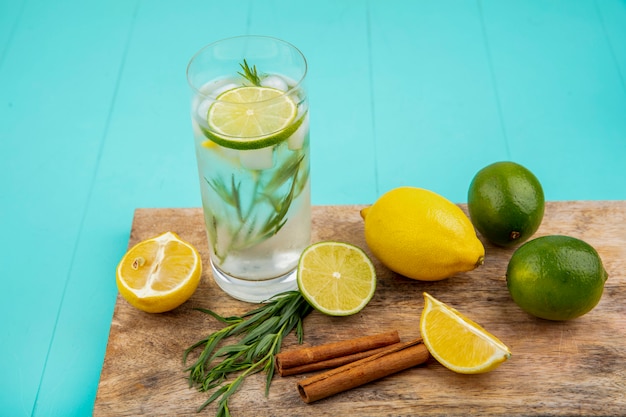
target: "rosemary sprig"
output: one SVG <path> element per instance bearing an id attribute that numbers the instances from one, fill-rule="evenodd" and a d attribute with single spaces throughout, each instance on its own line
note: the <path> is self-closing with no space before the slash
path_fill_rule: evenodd
<path id="1" fill-rule="evenodd" d="M 225 204 L 231 207 L 234 212 L 228 219 L 212 218 L 213 226 L 209 233 L 214 254 L 223 261 L 232 250 L 239 250 L 250 247 L 263 241 L 278 233 L 287 221 L 286 215 L 292 202 L 300 193 L 308 176 L 307 171 L 299 175 L 304 158 L 303 154 L 296 152 L 266 181 L 258 175 L 256 181 L 251 191 L 252 201 L 244 207 L 243 202 L 247 200 L 242 195 L 241 182 L 235 180 L 234 173 L 229 181 L 222 178 L 209 179 L 205 177 L 206 182 Z M 226 247 L 219 248 L 217 244 L 217 224 L 223 221 L 228 223 L 231 238 Z M 266 216 L 263 212 L 268 205 L 272 211 Z M 297 180 L 304 177 L 304 182 Z"/>
<path id="2" fill-rule="evenodd" d="M 189 356 L 196 349 L 203 348 L 194 364 L 184 370 L 189 373 L 189 384 L 202 392 L 214 390 L 205 403 L 197 409 L 198 413 L 211 403 L 218 401 L 217 417 L 230 417 L 228 401 L 241 385 L 246 377 L 262 371 L 266 371 L 266 384 L 265 395 L 268 395 L 275 368 L 274 357 L 280 350 L 283 338 L 295 329 L 299 344 L 303 342 L 303 320 L 313 309 L 298 291 L 288 291 L 271 298 L 268 303 L 241 316 L 224 317 L 210 310 L 202 309 L 198 310 L 209 315 L 226 324 L 224 328 L 195 343 L 183 352 L 183 361 L 185 365 Z M 224 344 L 229 338 L 240 337 L 239 341 L 229 344 Z M 238 375 L 228 383 L 228 377 L 236 373 Z"/>
<path id="3" fill-rule="evenodd" d="M 259 76 L 255 64 L 251 69 L 249 66 L 245 58 L 241 64 L 240 62 L 240 66 L 244 72 L 238 72 L 241 76 L 245 78 L 249 81 L 255 86 L 261 86 L 261 80 Z"/>

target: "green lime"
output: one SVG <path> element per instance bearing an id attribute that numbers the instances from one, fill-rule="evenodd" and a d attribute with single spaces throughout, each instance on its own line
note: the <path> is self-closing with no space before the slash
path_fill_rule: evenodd
<path id="1" fill-rule="evenodd" d="M 298 111 L 297 106 L 293 99 L 282 91 L 274 88 L 253 86 L 245 86 L 228 90 L 217 97 L 216 101 L 210 106 L 207 116 L 208 129 L 202 128 L 203 132 L 209 139 L 222 146 L 234 149 L 258 149 L 274 145 L 286 139 L 297 130 L 303 119 L 295 121 Z"/>
<path id="2" fill-rule="evenodd" d="M 584 241 L 569 236 L 553 235 L 534 239 L 520 246 L 513 254 L 509 262 L 506 275 L 507 286 L 511 296 L 517 305 L 529 314 L 548 320 L 569 320 L 580 316 L 592 310 L 600 300 L 608 275 L 596 250 Z"/>
<path id="3" fill-rule="evenodd" d="M 476 229 L 488 240 L 497 246 L 508 247 L 516 245 L 529 239 L 538 229 L 543 218 L 545 202 L 542 186 L 533 173 L 521 165 L 510 161 L 503 161 L 494 163 L 483 168 L 475 175 L 470 185 L 468 193 L 468 207 L 471 220 Z"/>
<path id="4" fill-rule="evenodd" d="M 376 274 L 374 266 L 365 252 L 358 247 L 348 243 L 329 241 L 323 241 L 312 245 L 305 249 L 301 255 L 297 271 L 297 281 L 300 292 L 310 305 L 319 311 L 332 316 L 345 316 L 354 314 L 362 310 L 366 306 L 373 296 L 376 288 Z"/>

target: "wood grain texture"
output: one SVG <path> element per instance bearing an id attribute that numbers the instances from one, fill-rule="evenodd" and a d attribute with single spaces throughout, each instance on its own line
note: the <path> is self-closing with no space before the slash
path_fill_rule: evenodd
<path id="1" fill-rule="evenodd" d="M 313 345 L 396 329 L 403 341 L 419 336 L 418 324 L 425 291 L 465 313 L 498 337 L 512 349 L 512 358 L 490 374 L 468 376 L 453 373 L 432 360 L 425 364 L 309 405 L 301 402 L 295 383 L 306 376 L 275 377 L 269 396 L 264 397 L 264 376 L 259 374 L 247 379 L 241 389 L 230 401 L 233 416 L 377 415 L 504 415 L 508 416 L 549 415 L 623 415 L 626 409 L 626 276 L 626 239 L 623 226 L 626 222 L 626 201 L 600 201 L 595 202 L 548 202 L 542 225 L 536 235 L 563 234 L 581 238 L 597 249 L 609 274 L 602 299 L 594 310 L 583 317 L 567 322 L 551 322 L 531 317 L 519 309 L 510 299 L 505 282 L 505 270 L 513 250 L 496 248 L 486 243 L 486 263 L 477 270 L 432 283 L 414 281 L 392 273 L 373 258 L 378 275 L 377 291 L 369 305 L 358 314 L 348 317 L 330 317 L 314 312 L 305 320 L 305 345 Z M 230 316 L 250 310 L 251 305 L 231 299 L 218 289 L 210 274 L 207 248 L 201 209 L 186 209 L 137 209 L 129 245 L 170 230 L 197 246 L 203 258 L 205 269 L 199 289 L 187 303 L 172 312 L 153 315 L 135 310 L 118 296 L 94 410 L 94 416 L 192 415 L 208 396 L 188 387 L 181 360 L 183 349 L 221 326 L 215 320 L 192 309 L 202 306 Z M 313 241 L 333 239 L 350 242 L 367 250 L 358 206 L 314 206 Z M 294 335 L 284 341 L 283 348 L 296 347 Z M 213 415 L 216 408 L 208 407 L 201 415 Z"/>

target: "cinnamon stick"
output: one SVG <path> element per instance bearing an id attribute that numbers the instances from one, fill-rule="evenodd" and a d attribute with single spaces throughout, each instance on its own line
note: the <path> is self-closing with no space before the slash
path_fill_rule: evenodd
<path id="1" fill-rule="evenodd" d="M 275 360 L 276 369 L 281 376 L 285 376 L 300 373 L 340 366 L 380 352 L 380 348 L 399 343 L 400 339 L 397 330 L 387 332 L 339 342 L 329 343 L 312 347 L 307 347 L 289 351 L 284 351 L 276 355 Z"/>
<path id="2" fill-rule="evenodd" d="M 313 376 L 297 383 L 298 392 L 305 403 L 310 403 L 359 386 L 423 363 L 429 358 L 429 354 L 420 337 L 408 342 L 400 343 L 377 354 Z"/>
<path id="3" fill-rule="evenodd" d="M 286 376 L 306 373 L 316 371 L 339 367 L 352 362 L 374 355 L 399 344 L 399 343 L 393 344 L 352 354 L 312 363 L 306 364 L 285 369 L 286 368 L 278 368 L 278 371 L 281 376 Z"/>

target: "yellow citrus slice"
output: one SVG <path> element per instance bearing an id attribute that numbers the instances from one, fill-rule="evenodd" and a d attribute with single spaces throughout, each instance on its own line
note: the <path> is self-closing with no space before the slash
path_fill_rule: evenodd
<path id="1" fill-rule="evenodd" d="M 253 86 L 245 86 L 228 90 L 218 96 L 216 101 L 210 106 L 207 116 L 208 130 L 203 129 L 204 134 L 210 139 L 222 146 L 235 149 L 257 149 L 271 146 L 286 139 L 295 132 L 302 120 L 295 122 L 298 111 L 297 106 L 293 99 L 283 91 L 274 88 Z"/>
<path id="2" fill-rule="evenodd" d="M 180 239 L 175 233 L 167 232 L 156 237 L 142 241 L 131 248 L 124 256 L 117 267 L 116 280 L 119 292 L 131 305 L 141 310 L 152 313 L 158 313 L 172 310 L 188 300 L 195 291 L 200 281 L 202 268 L 201 259 L 196 249 L 190 244 Z"/>
<path id="3" fill-rule="evenodd" d="M 421 316 L 420 329 L 424 343 L 431 354 L 438 362 L 449 369 L 459 373 L 472 374 L 488 372 L 496 368 L 511 356 L 510 350 L 497 338 L 453 308 L 436 299 L 427 293 L 424 293 L 425 305 Z"/>
<path id="4" fill-rule="evenodd" d="M 376 274 L 374 266 L 364 251 L 353 245 L 340 242 L 326 241 L 314 244 L 305 249 L 300 258 L 297 274 L 297 280 L 299 289 L 303 296 L 314 308 L 323 313 L 334 316 L 345 316 L 357 313 L 364 308 L 371 299 L 375 291 L 376 285 Z"/>

